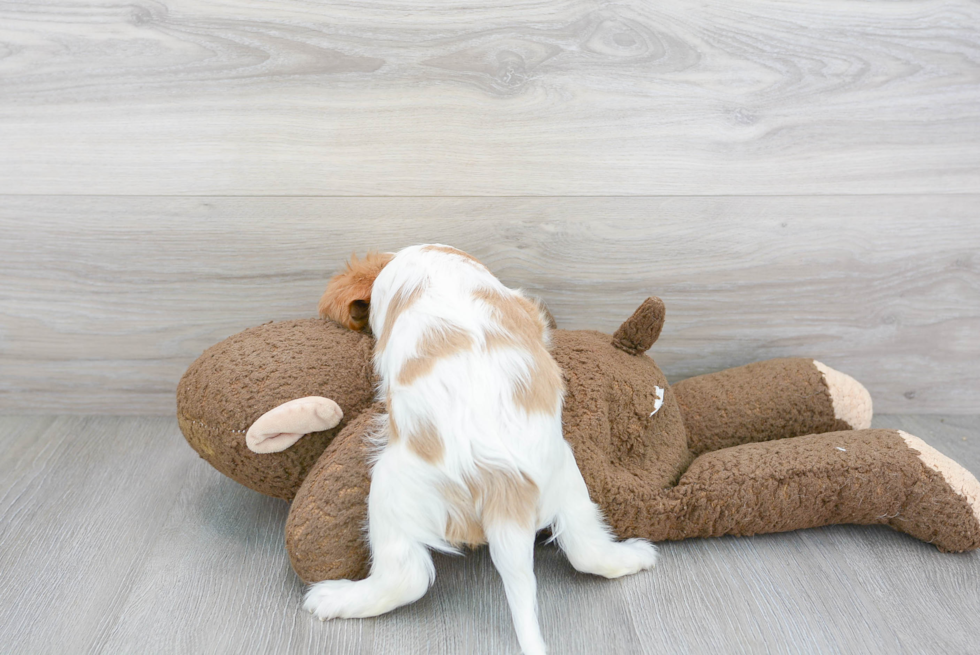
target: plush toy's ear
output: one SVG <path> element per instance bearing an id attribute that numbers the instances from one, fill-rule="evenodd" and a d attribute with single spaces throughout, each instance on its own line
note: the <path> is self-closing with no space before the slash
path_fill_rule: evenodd
<path id="1" fill-rule="evenodd" d="M 393 258 L 393 254 L 370 252 L 360 261 L 353 253 L 345 269 L 331 279 L 319 303 L 319 314 L 325 318 L 329 318 L 354 331 L 363 331 L 368 327 L 371 295 L 373 283 L 384 266 Z"/>
<path id="2" fill-rule="evenodd" d="M 251 451 L 263 454 L 283 451 L 307 434 L 332 429 L 343 419 L 343 412 L 336 402 L 328 398 L 312 396 L 286 402 L 265 413 L 250 426 L 246 434 L 246 445 Z"/>
<path id="3" fill-rule="evenodd" d="M 632 355 L 638 355 L 648 350 L 659 337 L 665 318 L 665 307 L 663 301 L 657 297 L 649 297 L 617 330 L 613 336 L 612 344 L 617 348 Z"/>

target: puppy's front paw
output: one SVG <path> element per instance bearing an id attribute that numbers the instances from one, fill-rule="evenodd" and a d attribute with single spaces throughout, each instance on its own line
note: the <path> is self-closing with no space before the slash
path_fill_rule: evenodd
<path id="1" fill-rule="evenodd" d="M 304 598 L 303 609 L 310 612 L 322 621 L 335 618 L 345 618 L 351 615 L 347 612 L 350 608 L 350 593 L 355 582 L 348 580 L 328 580 L 311 585 Z"/>
<path id="2" fill-rule="evenodd" d="M 629 539 L 624 541 L 612 544 L 609 558 L 597 573 L 608 578 L 616 578 L 636 573 L 643 570 L 654 568 L 658 557 L 657 549 L 653 544 L 643 539 Z"/>

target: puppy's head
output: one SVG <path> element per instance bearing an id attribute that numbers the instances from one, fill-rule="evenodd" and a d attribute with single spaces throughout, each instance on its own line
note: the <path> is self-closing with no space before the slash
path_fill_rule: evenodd
<path id="1" fill-rule="evenodd" d="M 354 331 L 363 331 L 368 325 L 372 286 L 379 273 L 394 256 L 392 253 L 369 252 L 361 261 L 353 253 L 343 272 L 334 276 L 329 282 L 326 290 L 320 300 L 318 308 L 320 316 L 331 319 Z"/>

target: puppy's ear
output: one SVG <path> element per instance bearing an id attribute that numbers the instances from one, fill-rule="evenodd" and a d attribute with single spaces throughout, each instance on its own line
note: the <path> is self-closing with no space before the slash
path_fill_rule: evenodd
<path id="1" fill-rule="evenodd" d="M 361 261 L 353 253 L 344 270 L 331 279 L 319 303 L 319 313 L 322 317 L 331 319 L 352 330 L 362 331 L 368 327 L 372 286 L 383 267 L 393 258 L 393 254 L 370 252 Z"/>
<path id="2" fill-rule="evenodd" d="M 349 307 L 351 321 L 357 324 L 363 325 L 367 323 L 369 319 L 370 300 L 367 301 L 359 299 L 352 302 Z"/>

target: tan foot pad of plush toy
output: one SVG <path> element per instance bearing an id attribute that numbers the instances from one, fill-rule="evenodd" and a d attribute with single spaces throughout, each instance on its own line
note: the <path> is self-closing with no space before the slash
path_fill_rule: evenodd
<path id="1" fill-rule="evenodd" d="M 611 336 L 596 331 L 553 331 L 553 355 L 562 368 L 568 390 L 563 415 L 566 436 L 591 493 L 619 537 L 643 537 L 654 541 L 783 531 L 841 523 L 886 524 L 949 552 L 980 548 L 980 485 L 973 475 L 914 436 L 899 431 L 870 429 L 871 399 L 864 387 L 852 378 L 812 359 L 775 359 L 685 380 L 671 387 L 647 351 L 658 338 L 664 319 L 663 302 L 651 297 Z M 268 324 L 242 332 L 208 349 L 185 373 L 178 390 L 178 420 L 188 442 L 219 471 L 256 491 L 293 501 L 286 527 L 287 548 L 295 571 L 305 582 L 366 576 L 369 550 L 362 534 L 369 486 L 367 432 L 382 406 L 373 403 L 372 338 L 319 318 Z"/>

